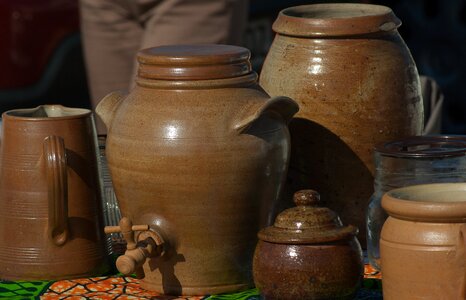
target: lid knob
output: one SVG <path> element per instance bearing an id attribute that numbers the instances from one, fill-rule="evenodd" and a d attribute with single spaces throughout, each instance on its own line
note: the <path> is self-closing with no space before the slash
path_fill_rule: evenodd
<path id="1" fill-rule="evenodd" d="M 301 190 L 295 193 L 293 198 L 296 205 L 297 206 L 317 206 L 320 202 L 320 195 L 317 191 L 309 189 L 305 189 L 307 190 Z"/>

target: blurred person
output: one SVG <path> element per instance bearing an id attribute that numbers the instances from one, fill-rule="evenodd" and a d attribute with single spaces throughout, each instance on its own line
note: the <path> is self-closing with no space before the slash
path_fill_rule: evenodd
<path id="1" fill-rule="evenodd" d="M 136 71 L 136 55 L 138 50 L 162 45 L 179 44 L 193 44 L 206 43 L 239 45 L 247 23 L 249 5 L 248 0 L 80 0 L 81 30 L 92 105 L 94 109 L 102 98 L 109 93 L 116 90 L 126 90 L 131 87 Z M 97 127 L 99 134 L 105 134 L 105 126 L 97 119 Z"/>

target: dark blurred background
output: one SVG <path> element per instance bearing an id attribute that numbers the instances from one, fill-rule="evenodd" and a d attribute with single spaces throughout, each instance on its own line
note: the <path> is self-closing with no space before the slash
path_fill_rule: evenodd
<path id="1" fill-rule="evenodd" d="M 0 0 L 0 113 L 9 109 L 55 103 L 77 107 L 90 107 L 79 29 L 78 0 Z M 271 29 L 272 24 L 280 10 L 291 6 L 325 2 L 360 2 L 386 5 L 392 8 L 396 14 L 403 22 L 400 32 L 411 51 L 420 73 L 434 78 L 441 88 L 445 96 L 442 124 L 442 133 L 466 135 L 466 0 L 398 0 L 376 1 L 324 1 L 276 0 L 250 0 L 249 24 L 244 36 L 244 45 L 251 50 L 254 68 L 259 71 L 274 35 Z"/>

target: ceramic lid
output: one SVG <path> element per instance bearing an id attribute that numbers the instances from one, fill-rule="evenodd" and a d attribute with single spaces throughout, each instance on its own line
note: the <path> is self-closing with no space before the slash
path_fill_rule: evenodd
<path id="1" fill-rule="evenodd" d="M 203 44 L 197 45 L 183 45 L 163 46 L 145 49 L 139 52 L 137 58 L 139 63 L 138 76 L 146 79 L 167 80 L 203 80 L 233 78 L 246 75 L 252 73 L 252 68 L 250 62 L 250 51 L 243 47 L 228 45 Z"/>
<path id="2" fill-rule="evenodd" d="M 320 200 L 320 196 L 316 191 L 310 190 L 302 190 L 294 193 L 294 201 L 297 206 L 286 210 L 279 214 L 275 221 L 274 225 L 261 230 L 258 234 L 259 239 L 269 242 L 287 244 L 315 244 L 336 241 L 353 237 L 358 233 L 358 229 L 353 225 L 343 226 L 341 221 L 335 212 L 327 208 L 318 206 Z"/>

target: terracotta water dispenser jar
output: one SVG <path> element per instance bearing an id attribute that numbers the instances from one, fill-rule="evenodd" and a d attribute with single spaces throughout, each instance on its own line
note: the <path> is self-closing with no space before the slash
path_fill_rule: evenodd
<path id="1" fill-rule="evenodd" d="M 128 251 L 117 260 L 117 267 L 124 273 L 136 272 L 142 279 L 142 287 L 167 294 L 195 295 L 225 293 L 252 287 L 251 264 L 258 230 L 272 221 L 285 177 L 290 149 L 287 123 L 299 108 L 294 101 L 285 97 L 270 98 L 257 84 L 257 74 L 251 70 L 249 50 L 240 47 L 221 45 L 200 45 L 196 46 L 165 46 L 143 50 L 138 54 L 139 68 L 135 87 L 128 96 L 117 92 L 105 97 L 96 109 L 108 128 L 107 158 L 117 198 L 124 218 L 118 227 L 107 228 L 107 232 L 122 231 L 128 242 Z"/>
<path id="2" fill-rule="evenodd" d="M 365 229 L 364 218 L 368 200 L 373 191 L 374 167 L 372 156 L 373 147 L 377 144 L 402 137 L 421 134 L 423 123 L 423 110 L 417 69 L 409 51 L 397 30 L 401 23 L 389 7 L 364 4 L 316 4 L 288 8 L 282 11 L 273 25 L 276 36 L 264 63 L 260 78 L 260 85 L 271 95 L 284 95 L 295 99 L 301 107 L 300 111 L 290 123 L 290 129 L 292 149 L 287 188 L 287 200 L 291 200 L 293 192 L 309 187 L 319 191 L 329 207 L 340 215 L 344 223 L 356 225 L 361 231 L 360 238 L 364 239 Z"/>

